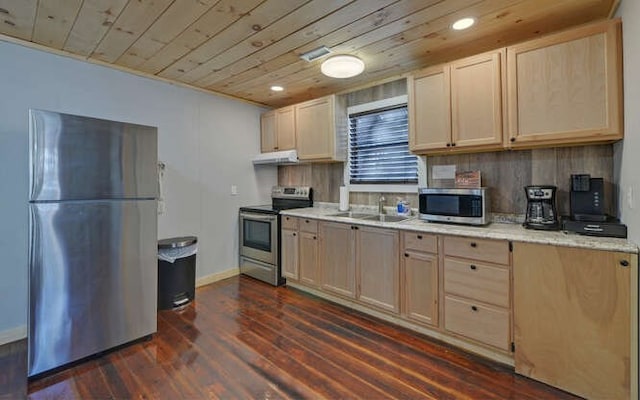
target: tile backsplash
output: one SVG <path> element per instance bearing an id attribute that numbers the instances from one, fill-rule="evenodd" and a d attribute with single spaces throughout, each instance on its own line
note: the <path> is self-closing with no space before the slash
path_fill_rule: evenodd
<path id="1" fill-rule="evenodd" d="M 453 180 L 435 180 L 430 177 L 434 165 L 455 165 L 457 171 L 478 170 L 482 171 L 482 185 L 491 188 L 492 211 L 507 214 L 524 214 L 526 207 L 526 199 L 523 186 L 535 184 L 548 184 L 558 186 L 557 205 L 559 213 L 563 215 L 569 214 L 570 174 L 586 173 L 594 177 L 605 178 L 605 210 L 611 215 L 617 215 L 617 203 L 616 192 L 613 181 L 613 146 L 609 144 L 558 148 L 495 152 L 427 157 L 427 173 L 429 187 L 444 187 L 453 185 Z M 283 185 L 310 185 L 314 190 L 314 201 L 338 203 L 339 199 L 339 188 L 343 183 L 343 163 L 332 163 L 328 164 L 307 164 L 278 166 L 278 184 Z M 381 192 L 360 193 L 352 192 L 350 196 L 350 204 L 377 205 Z M 397 197 L 407 198 L 413 208 L 418 206 L 417 193 L 382 193 L 386 199 L 386 205 L 393 206 Z"/>

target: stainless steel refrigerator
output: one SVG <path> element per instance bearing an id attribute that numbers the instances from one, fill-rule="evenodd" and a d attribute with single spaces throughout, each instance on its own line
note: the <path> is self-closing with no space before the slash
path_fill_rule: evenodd
<path id="1" fill-rule="evenodd" d="M 29 261 L 30 265 L 28 335 L 29 376 L 34 376 L 74 361 L 151 334 L 156 331 L 157 285 L 157 128 L 38 110 L 29 110 L 30 136 Z"/>

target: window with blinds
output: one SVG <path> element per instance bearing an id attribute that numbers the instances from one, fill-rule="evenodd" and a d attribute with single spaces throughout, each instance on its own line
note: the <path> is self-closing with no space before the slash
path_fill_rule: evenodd
<path id="1" fill-rule="evenodd" d="M 416 156 L 409 152 L 408 143 L 408 115 L 406 103 L 390 106 L 349 114 L 349 172 L 351 184 L 418 184 L 418 168 Z"/>

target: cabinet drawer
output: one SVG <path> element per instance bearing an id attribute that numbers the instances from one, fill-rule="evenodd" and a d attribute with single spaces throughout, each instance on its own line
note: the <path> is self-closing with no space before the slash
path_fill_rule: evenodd
<path id="1" fill-rule="evenodd" d="M 402 234 L 404 246 L 404 250 L 413 250 L 422 252 L 437 253 L 437 237 L 434 235 L 415 232 L 403 232 Z"/>
<path id="2" fill-rule="evenodd" d="M 299 219 L 295 217 L 287 216 L 283 216 L 281 220 L 281 228 L 284 229 L 294 230 L 298 230 Z"/>
<path id="3" fill-rule="evenodd" d="M 309 219 L 304 218 L 304 219 L 300 218 L 302 219 L 299 219 L 299 228 L 301 232 L 316 233 L 317 233 L 318 229 L 318 222 L 317 220 Z"/>
<path id="4" fill-rule="evenodd" d="M 452 296 L 445 296 L 444 315 L 445 321 L 444 325 L 447 330 L 492 346 L 508 351 L 510 342 L 509 319 L 509 312 L 504 309 L 495 308 L 478 304 Z"/>
<path id="5" fill-rule="evenodd" d="M 507 241 L 503 241 L 460 237 L 446 236 L 444 239 L 444 254 L 447 256 L 452 256 L 507 265 L 509 264 L 509 247 Z"/>
<path id="6" fill-rule="evenodd" d="M 499 306 L 509 308 L 509 289 L 510 285 L 509 272 L 508 268 L 502 267 L 492 266 L 471 261 L 466 261 L 455 259 L 445 258 L 444 266 L 444 290 L 448 293 Z"/>

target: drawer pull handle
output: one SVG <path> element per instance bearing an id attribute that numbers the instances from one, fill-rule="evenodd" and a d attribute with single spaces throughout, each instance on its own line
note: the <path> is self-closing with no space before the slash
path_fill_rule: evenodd
<path id="1" fill-rule="evenodd" d="M 471 310 L 475 312 L 479 311 L 477 310 L 479 309 L 475 306 L 471 306 Z"/>
<path id="2" fill-rule="evenodd" d="M 422 235 L 417 235 L 417 239 L 421 240 L 423 237 Z"/>
<path id="3" fill-rule="evenodd" d="M 477 269 L 476 265 L 470 265 L 470 269 L 472 270 L 476 270 Z"/>
<path id="4" fill-rule="evenodd" d="M 470 245 L 471 247 L 475 248 L 477 247 L 477 243 L 475 242 L 471 242 Z"/>
<path id="5" fill-rule="evenodd" d="M 629 262 L 626 260 L 621 260 L 620 263 L 620 265 L 624 267 L 628 267 L 629 266 Z"/>

